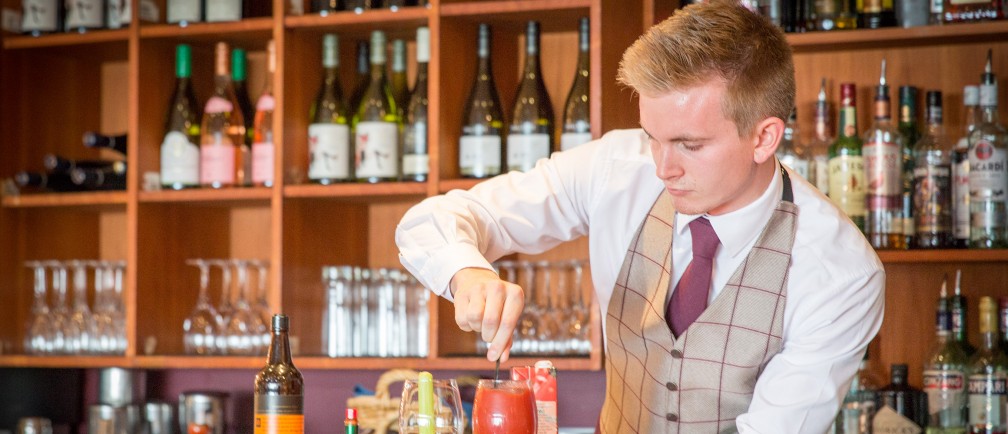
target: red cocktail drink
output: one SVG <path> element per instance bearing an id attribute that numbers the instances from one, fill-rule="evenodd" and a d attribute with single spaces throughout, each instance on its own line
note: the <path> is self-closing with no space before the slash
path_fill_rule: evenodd
<path id="1" fill-rule="evenodd" d="M 480 380 L 474 401 L 473 416 L 473 434 L 536 434 L 536 407 L 535 398 L 527 382 L 523 381 L 506 381 Z"/>

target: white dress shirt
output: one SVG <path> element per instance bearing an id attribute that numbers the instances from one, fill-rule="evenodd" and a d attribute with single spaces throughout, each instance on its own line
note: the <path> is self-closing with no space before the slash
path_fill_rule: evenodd
<path id="1" fill-rule="evenodd" d="M 467 191 L 457 190 L 423 201 L 407 212 L 395 232 L 402 264 L 432 291 L 451 300 L 448 284 L 455 272 L 468 267 L 492 268 L 490 262 L 510 253 L 539 253 L 566 241 L 588 235 L 592 281 L 603 316 L 631 239 L 662 189 L 646 137 L 642 130 L 617 130 L 589 143 L 540 161 L 534 169 L 525 173 L 513 172 L 485 181 Z M 819 191 L 789 169 L 794 198 L 799 211 L 787 286 L 782 351 L 770 361 L 758 380 L 748 412 L 736 418 L 740 433 L 823 433 L 831 423 L 865 349 L 882 324 L 884 301 L 884 270 L 876 254 L 852 222 Z M 778 171 L 762 197 L 738 210 L 720 216 L 707 216 L 722 243 L 715 256 L 710 299 L 716 297 L 754 244 L 781 197 L 783 182 Z M 688 222 L 700 216 L 676 215 L 672 289 L 692 258 Z"/>

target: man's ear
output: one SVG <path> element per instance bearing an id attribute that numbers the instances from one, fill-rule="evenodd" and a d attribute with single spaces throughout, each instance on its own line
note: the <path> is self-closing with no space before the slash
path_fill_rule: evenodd
<path id="1" fill-rule="evenodd" d="M 768 117 L 756 124 L 753 137 L 753 158 L 755 163 L 760 164 L 770 159 L 772 159 L 783 136 L 785 127 L 784 121 L 776 117 Z"/>

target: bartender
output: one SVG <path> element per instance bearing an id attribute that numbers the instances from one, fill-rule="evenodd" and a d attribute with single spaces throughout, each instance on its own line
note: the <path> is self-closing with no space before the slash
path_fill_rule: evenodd
<path id="1" fill-rule="evenodd" d="M 510 253 L 537 253 L 582 236 L 589 236 L 590 269 L 604 324 L 607 389 L 598 427 L 602 433 L 823 433 L 829 428 L 868 344 L 881 326 L 884 303 L 884 269 L 858 228 L 817 189 L 775 160 L 774 154 L 784 132 L 784 121 L 794 106 L 795 82 L 791 50 L 782 32 L 768 20 L 732 1 L 714 0 L 685 7 L 641 36 L 623 55 L 617 79 L 639 95 L 640 129 L 611 131 L 599 139 L 539 162 L 534 169 L 495 177 L 466 191 L 458 190 L 424 200 L 406 213 L 395 233 L 402 263 L 429 288 L 455 303 L 455 320 L 462 330 L 478 332 L 489 343 L 488 360 L 506 360 L 524 298 L 522 288 L 497 276 L 490 262 Z"/>

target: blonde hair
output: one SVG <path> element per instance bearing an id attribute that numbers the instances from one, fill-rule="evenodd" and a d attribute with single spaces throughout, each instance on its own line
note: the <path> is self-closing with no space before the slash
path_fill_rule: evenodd
<path id="1" fill-rule="evenodd" d="M 765 18 L 743 7 L 735 0 L 712 0 L 704 3 L 695 3 L 677 11 L 673 16 L 651 28 L 626 50 L 619 66 L 617 80 L 642 95 L 656 97 L 670 91 L 699 85 L 715 79 L 721 79 L 726 87 L 726 96 L 722 104 L 723 114 L 735 122 L 740 136 L 750 133 L 758 122 L 768 117 L 776 117 L 786 121 L 794 105 L 795 91 L 794 67 L 791 50 L 782 31 Z"/>

